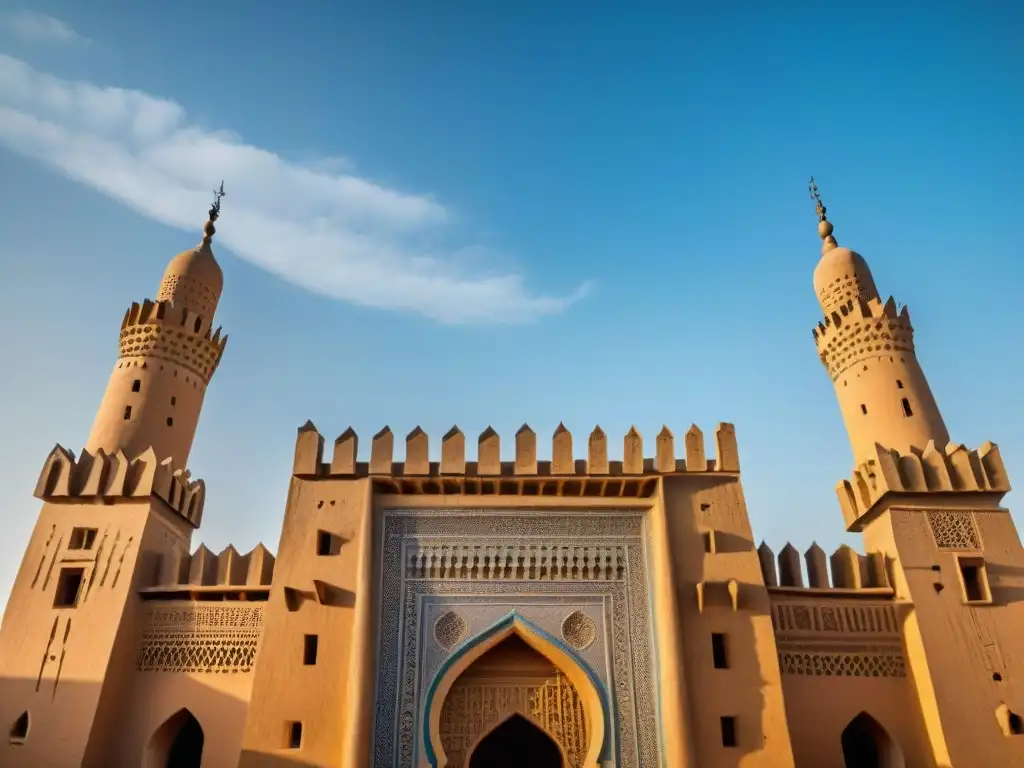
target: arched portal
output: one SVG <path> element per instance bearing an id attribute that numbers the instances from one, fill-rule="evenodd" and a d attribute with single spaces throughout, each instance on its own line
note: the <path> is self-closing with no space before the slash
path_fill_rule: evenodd
<path id="1" fill-rule="evenodd" d="M 428 764 L 436 768 L 477 768 L 471 761 L 479 744 L 493 732 L 498 743 L 506 743 L 507 730 L 497 730 L 514 716 L 546 734 L 560 753 L 559 768 L 596 768 L 610 740 L 607 701 L 599 680 L 573 651 L 512 612 L 495 625 L 457 647 L 440 668 L 426 692 L 422 724 L 422 738 Z M 527 754 L 520 762 L 528 766 L 544 766 L 543 757 L 547 749 L 543 742 L 532 742 L 539 751 L 536 757 Z M 524 728 L 523 723 L 509 722 L 508 729 Z"/>
<path id="2" fill-rule="evenodd" d="M 566 768 L 562 750 L 550 735 L 533 722 L 520 714 L 515 714 L 502 722 L 483 737 L 473 749 L 469 758 L 468 768 L 561 768 Z"/>
<path id="3" fill-rule="evenodd" d="M 883 727 L 875 719 L 865 712 L 861 712 L 847 725 L 841 736 L 842 749 L 846 768 L 905 768 L 904 758 L 898 746 Z"/>
<path id="4" fill-rule="evenodd" d="M 201 768 L 205 737 L 203 730 L 198 721 L 188 709 L 181 709 L 165 721 L 154 733 L 147 748 L 145 764 L 145 768 Z"/>

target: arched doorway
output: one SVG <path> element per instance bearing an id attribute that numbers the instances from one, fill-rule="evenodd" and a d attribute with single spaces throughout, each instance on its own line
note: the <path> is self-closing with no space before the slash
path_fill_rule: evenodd
<path id="1" fill-rule="evenodd" d="M 883 727 L 875 719 L 865 712 L 861 712 L 847 725 L 841 736 L 842 749 L 846 768 L 904 768 L 905 763 L 901 751 Z"/>
<path id="2" fill-rule="evenodd" d="M 201 768 L 205 736 L 202 728 L 198 721 L 188 709 L 182 709 L 170 717 L 154 732 L 147 749 L 145 767 L 150 768 Z"/>
<path id="3" fill-rule="evenodd" d="M 532 722 L 521 715 L 515 714 L 501 723 L 483 738 L 472 751 L 468 768 L 566 768 L 560 749 L 551 736 Z"/>

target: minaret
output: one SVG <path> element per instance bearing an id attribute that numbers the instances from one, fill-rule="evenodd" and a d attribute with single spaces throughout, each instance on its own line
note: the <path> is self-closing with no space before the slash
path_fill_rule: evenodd
<path id="1" fill-rule="evenodd" d="M 818 232 L 822 240 L 822 256 L 814 272 L 814 288 L 825 316 L 813 332 L 820 357 L 834 383 L 837 397 L 857 465 L 874 456 L 876 443 L 902 453 L 923 450 L 930 440 L 941 450 L 950 439 L 940 411 L 915 353 L 910 315 L 906 306 L 899 310 L 891 296 L 883 305 L 866 261 L 854 251 L 838 246 L 813 179 L 810 188 L 819 219 Z"/>
<path id="2" fill-rule="evenodd" d="M 120 352 L 85 448 L 92 454 L 101 449 L 108 454 L 120 450 L 131 459 L 152 447 L 159 461 L 170 459 L 175 470 L 186 466 L 200 415 L 206 389 L 220 361 L 227 338 L 218 327 L 211 335 L 214 316 L 223 286 L 223 275 L 210 246 L 224 193 L 222 184 L 210 209 L 200 245 L 176 255 L 167 266 L 154 303 L 149 300 L 131 306 L 124 316 L 120 333 Z"/>

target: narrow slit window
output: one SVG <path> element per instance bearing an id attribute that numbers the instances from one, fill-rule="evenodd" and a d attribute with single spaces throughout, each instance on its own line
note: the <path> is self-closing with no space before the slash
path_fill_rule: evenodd
<path id="1" fill-rule="evenodd" d="M 315 665 L 317 661 L 318 651 L 318 635 L 304 635 L 303 656 L 303 663 L 308 666 Z"/>
<path id="2" fill-rule="evenodd" d="M 25 710 L 15 721 L 10 730 L 9 735 L 9 739 L 11 744 L 19 745 L 24 743 L 28 734 L 30 724 L 29 713 Z"/>
<path id="3" fill-rule="evenodd" d="M 125 407 L 123 416 L 124 420 L 131 420 L 132 408 L 130 405 Z"/>
<path id="4" fill-rule="evenodd" d="M 966 603 L 982 603 L 990 601 L 990 594 L 985 563 L 979 558 L 958 558 L 958 563 L 963 589 L 963 596 Z"/>
<path id="5" fill-rule="evenodd" d="M 902 381 L 900 380 L 896 380 L 896 384 L 898 389 L 904 389 L 904 386 Z"/>
<path id="6" fill-rule="evenodd" d="M 710 554 L 715 553 L 716 549 L 715 546 L 715 535 L 714 531 L 707 531 L 703 533 L 704 551 Z"/>
<path id="7" fill-rule="evenodd" d="M 328 556 L 332 554 L 332 536 L 329 532 L 323 531 L 318 531 L 317 538 L 317 552 L 318 556 Z"/>
<path id="8" fill-rule="evenodd" d="M 302 723 L 297 721 L 289 723 L 288 736 L 288 749 L 300 749 L 302 742 L 302 736 L 303 728 Z"/>
<path id="9" fill-rule="evenodd" d="M 170 404 L 172 407 L 176 405 L 176 397 L 172 396 L 170 399 Z"/>
<path id="10" fill-rule="evenodd" d="M 54 602 L 54 608 L 71 608 L 76 606 L 84 579 L 84 568 L 62 568 L 59 574 Z"/>
<path id="11" fill-rule="evenodd" d="M 720 720 L 722 746 L 731 748 L 738 746 L 736 719 L 734 716 L 722 716 Z"/>
<path id="12" fill-rule="evenodd" d="M 868 411 L 866 404 L 861 404 L 860 409 L 861 407 L 862 414 L 863 414 L 867 415 Z"/>
<path id="13" fill-rule="evenodd" d="M 169 428 L 173 426 L 173 417 L 168 417 L 166 420 L 166 424 Z"/>
<path id="14" fill-rule="evenodd" d="M 712 633 L 711 639 L 712 641 L 712 649 L 714 668 L 719 669 L 729 669 L 726 635 L 723 633 Z"/>
<path id="15" fill-rule="evenodd" d="M 1008 717 L 1008 724 L 1011 735 L 1024 735 L 1024 718 L 1013 712 L 1009 712 Z"/>
<path id="16" fill-rule="evenodd" d="M 901 402 L 903 411 L 905 417 L 913 416 L 913 412 L 910 404 L 908 398 L 902 398 Z"/>
<path id="17" fill-rule="evenodd" d="M 137 379 L 133 381 L 132 388 L 132 392 L 140 392 L 141 388 L 141 380 Z"/>

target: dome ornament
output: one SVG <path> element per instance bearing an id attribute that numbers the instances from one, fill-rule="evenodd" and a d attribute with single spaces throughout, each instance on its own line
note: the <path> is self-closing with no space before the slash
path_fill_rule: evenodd
<path id="1" fill-rule="evenodd" d="M 823 254 L 836 247 L 837 243 L 832 234 L 833 230 L 833 226 L 827 219 L 827 210 L 822 201 L 817 184 L 812 176 L 809 183 L 809 189 L 810 197 L 815 203 L 815 209 L 819 219 L 818 232 L 823 242 L 822 249 Z"/>
<path id="2" fill-rule="evenodd" d="M 203 245 L 209 245 L 215 232 L 214 222 L 219 218 L 222 198 L 226 196 L 224 189 L 224 182 L 222 181 L 219 189 L 214 189 L 214 201 L 209 209 L 208 220 L 204 226 L 203 233 Z"/>

